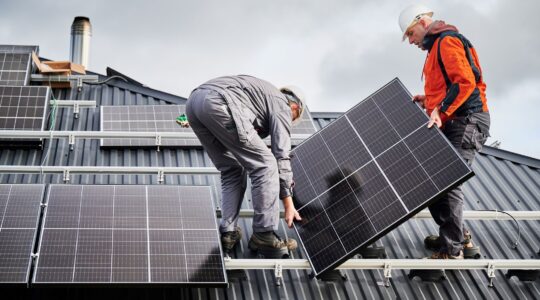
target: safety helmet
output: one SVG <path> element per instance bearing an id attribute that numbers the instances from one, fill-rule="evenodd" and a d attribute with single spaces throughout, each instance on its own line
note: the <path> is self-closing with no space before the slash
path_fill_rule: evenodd
<path id="1" fill-rule="evenodd" d="M 305 105 L 305 96 L 302 90 L 296 86 L 289 85 L 291 86 L 285 86 L 280 89 L 280 90 L 286 97 L 289 102 L 292 102 L 297 104 L 299 108 L 299 113 L 298 118 L 293 121 L 293 125 L 297 125 L 301 120 L 304 111 Z"/>
<path id="2" fill-rule="evenodd" d="M 431 9 L 425 6 L 418 4 L 414 4 L 416 5 L 411 5 L 403 9 L 399 16 L 399 25 L 402 31 L 403 36 L 401 37 L 403 42 L 406 38 L 406 32 L 419 21 L 421 17 L 426 15 L 432 17 L 434 13 Z"/>

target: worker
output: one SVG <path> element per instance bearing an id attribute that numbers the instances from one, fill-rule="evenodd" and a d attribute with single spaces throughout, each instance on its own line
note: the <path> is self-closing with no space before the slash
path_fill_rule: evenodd
<path id="1" fill-rule="evenodd" d="M 399 23 L 403 36 L 403 40 L 408 39 L 409 43 L 427 52 L 423 73 L 424 83 L 424 94 L 414 96 L 413 101 L 418 102 L 426 111 L 429 117 L 428 127 L 438 126 L 467 163 L 471 165 L 475 156 L 489 136 L 490 119 L 486 97 L 486 87 L 477 53 L 470 41 L 461 34 L 456 27 L 439 20 L 432 20 L 433 10 L 421 5 L 411 5 L 403 10 L 399 17 Z M 429 207 L 432 217 L 439 226 L 439 236 L 432 235 L 425 238 L 425 247 L 434 251 L 430 258 L 437 259 L 460 259 L 466 257 L 479 257 L 479 248 L 472 245 L 472 236 L 463 226 L 463 204 L 464 198 L 460 185 L 447 193 L 441 200 L 436 202 Z"/>
<path id="2" fill-rule="evenodd" d="M 298 123 L 304 110 L 304 96 L 297 87 L 285 87 L 280 90 L 268 82 L 251 76 L 240 75 L 215 78 L 196 88 L 191 94 L 187 102 L 186 110 L 187 120 L 217 169 L 221 172 L 222 198 L 222 216 L 220 227 L 222 247 L 226 252 L 230 252 L 242 237 L 242 233 L 237 224 L 239 213 L 246 188 L 247 176 L 251 181 L 251 194 L 254 211 L 253 224 L 253 233 L 247 246 L 261 256 L 276 258 L 286 257 L 289 251 L 298 248 L 295 239 L 282 239 L 277 233 L 279 217 L 279 198 L 283 201 L 285 212 L 285 220 L 288 226 L 292 227 L 293 221 L 301 220 L 292 200 L 293 177 L 290 161 L 291 140 L 290 135 L 292 124 Z M 270 150 L 264 140 L 268 136 L 272 137 Z"/>

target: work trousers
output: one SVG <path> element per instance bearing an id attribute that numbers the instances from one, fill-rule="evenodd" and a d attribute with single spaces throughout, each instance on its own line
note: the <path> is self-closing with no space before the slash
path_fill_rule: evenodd
<path id="1" fill-rule="evenodd" d="M 435 221 L 439 226 L 439 237 L 441 244 L 440 252 L 452 255 L 458 255 L 463 248 L 464 237 L 463 210 L 464 196 L 460 185 L 447 193 L 443 198 L 429 206 L 430 213 Z M 482 112 L 478 113 L 474 113 L 464 117 L 458 117 L 445 123 L 443 132 L 450 141 L 457 151 L 469 165 L 472 165 L 476 153 L 481 150 L 483 145 L 489 136 L 490 116 L 488 112 Z"/>
<path id="2" fill-rule="evenodd" d="M 262 232 L 277 230 L 279 218 L 279 178 L 277 161 L 263 140 L 257 135 L 245 142 L 240 141 L 234 120 L 224 98 L 215 91 L 204 89 L 195 89 L 187 101 L 186 112 L 190 125 L 214 164 L 221 174 L 222 202 L 222 217 L 220 225 L 220 232 L 234 231 L 238 221 L 239 213 L 245 193 L 248 175 L 251 181 L 251 194 L 254 211 L 253 232 Z"/>

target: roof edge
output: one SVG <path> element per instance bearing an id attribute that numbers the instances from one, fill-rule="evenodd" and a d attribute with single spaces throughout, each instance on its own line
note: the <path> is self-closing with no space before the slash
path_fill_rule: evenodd
<path id="1" fill-rule="evenodd" d="M 151 88 L 147 86 L 142 84 L 130 77 L 129 77 L 118 71 L 113 69 L 113 74 L 109 74 L 105 75 L 90 70 L 86 70 L 87 74 L 91 75 L 95 75 L 99 76 L 99 81 L 108 81 L 105 84 L 128 90 L 171 103 L 172 104 L 185 104 L 187 98 L 176 95 Z M 40 59 L 46 61 L 50 60 L 46 58 L 40 57 Z"/>
<path id="2" fill-rule="evenodd" d="M 484 146 L 480 152 L 481 153 L 487 155 L 493 156 L 498 158 L 510 161 L 521 164 L 526 165 L 532 168 L 540 169 L 540 159 L 538 159 L 528 156 L 509 151 L 489 146 Z"/>

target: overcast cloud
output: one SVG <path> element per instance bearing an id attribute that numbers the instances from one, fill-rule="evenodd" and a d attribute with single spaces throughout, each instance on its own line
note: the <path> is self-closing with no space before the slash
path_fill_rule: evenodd
<path id="1" fill-rule="evenodd" d="M 70 26 L 75 16 L 82 15 L 89 17 L 93 26 L 89 69 L 102 74 L 109 66 L 153 88 L 186 97 L 195 86 L 213 77 L 229 74 L 251 74 L 270 81 L 276 85 L 294 84 L 303 88 L 308 96 L 311 111 L 345 111 L 395 77 L 399 77 L 413 94 L 422 93 L 421 71 L 426 53 L 401 41 L 397 17 L 408 1 L 337 1 L 296 1 L 290 0 L 259 1 L 253 0 L 231 1 L 126 1 L 42 1 L 0 0 L 0 44 L 36 44 L 40 46 L 40 55 L 55 60 L 69 59 L 69 40 Z M 540 42 L 538 38 L 540 1 L 532 0 L 517 1 L 477 0 L 426 1 L 421 2 L 435 10 L 435 18 L 457 26 L 471 41 L 478 51 L 488 89 L 487 94 L 492 117 L 492 137 L 488 142 L 500 141 L 502 149 L 540 158 Z"/>

